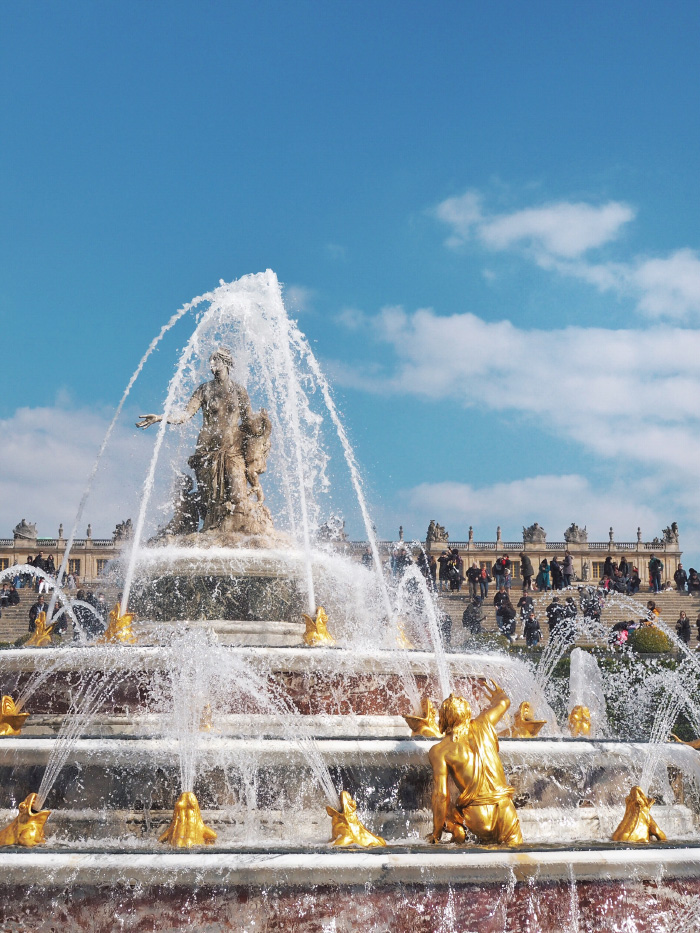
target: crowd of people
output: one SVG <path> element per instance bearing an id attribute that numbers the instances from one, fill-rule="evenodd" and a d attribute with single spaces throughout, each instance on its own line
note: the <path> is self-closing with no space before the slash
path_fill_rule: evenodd
<path id="1" fill-rule="evenodd" d="M 53 583 L 57 575 L 57 571 L 53 555 L 44 556 L 42 551 L 39 551 L 36 556 L 29 555 L 24 564 L 34 568 L 41 572 L 37 574 L 27 570 L 21 570 L 18 564 L 12 579 L 12 585 L 18 590 L 24 587 L 33 587 L 38 592 L 47 592 L 53 588 Z M 70 571 L 64 578 L 63 584 L 67 590 L 76 591 L 78 584 L 78 578 Z"/>
<path id="2" fill-rule="evenodd" d="M 109 609 L 104 593 L 95 594 L 91 591 L 78 590 L 75 599 L 70 604 L 77 623 L 73 631 L 74 638 L 78 639 L 82 633 L 89 638 L 95 638 L 102 634 L 107 628 Z M 35 631 L 37 618 L 42 611 L 46 614 L 45 620 L 47 625 L 54 624 L 53 633 L 59 635 L 67 631 L 68 617 L 63 611 L 63 604 L 60 599 L 56 599 L 50 619 L 48 615 L 50 606 L 49 598 L 42 591 L 37 594 L 37 598 L 29 610 L 29 621 L 28 630 L 30 634 Z"/>

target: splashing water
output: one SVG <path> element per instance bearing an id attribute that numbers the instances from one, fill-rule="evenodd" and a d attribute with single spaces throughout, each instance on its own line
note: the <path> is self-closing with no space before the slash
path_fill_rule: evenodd
<path id="1" fill-rule="evenodd" d="M 206 296 L 200 296 L 174 313 L 151 342 L 132 375 L 126 387 L 106 432 L 87 481 L 66 546 L 57 575 L 57 586 L 61 587 L 78 527 L 82 519 L 86 505 L 91 493 L 93 483 L 103 456 L 126 401 L 147 360 L 165 335 L 183 316 L 203 301 Z M 49 618 L 54 609 L 55 593 L 50 601 Z"/>

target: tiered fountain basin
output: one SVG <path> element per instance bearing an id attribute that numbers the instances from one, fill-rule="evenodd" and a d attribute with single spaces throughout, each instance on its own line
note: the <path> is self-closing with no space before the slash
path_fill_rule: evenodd
<path id="1" fill-rule="evenodd" d="M 207 822 L 218 832 L 217 846 L 324 846 L 328 841 L 329 821 L 303 746 L 295 744 L 293 735 L 284 739 L 206 734 L 199 749 L 199 777 L 195 789 Z M 152 842 L 168 823 L 179 792 L 178 742 L 166 738 L 100 737 L 79 738 L 46 803 L 51 813 L 52 846 L 60 849 L 100 843 L 114 849 Z M 530 740 L 502 739 L 501 756 L 515 794 L 525 845 L 553 846 L 607 845 L 623 814 L 625 796 L 635 781 L 647 744 L 565 739 Z M 426 754 L 434 740 L 422 738 L 345 738 L 316 739 L 314 748 L 338 784 L 351 792 L 373 829 L 394 845 L 424 847 L 431 826 L 431 773 Z M 664 790 L 654 808 L 654 817 L 672 841 L 700 844 L 700 821 L 691 778 L 700 779 L 700 767 L 691 748 L 668 745 L 660 755 L 665 769 Z M 47 764 L 55 739 L 22 736 L 3 739 L 0 785 L 12 788 L 16 806 L 36 785 Z M 9 810 L 0 815 L 7 823 L 12 818 Z"/>
<path id="2" fill-rule="evenodd" d="M 406 727 L 401 716 L 416 711 L 406 676 L 414 678 L 419 696 L 440 696 L 433 653 L 418 651 L 401 652 L 391 649 L 353 650 L 330 648 L 242 646 L 221 648 L 265 680 L 302 714 L 333 718 L 344 729 L 346 717 L 387 717 L 405 734 Z M 149 686 L 155 674 L 166 672 L 173 656 L 164 646 L 90 646 L 82 648 L 12 649 L 1 652 L 0 691 L 17 697 L 35 672 L 46 671 L 47 677 L 28 702 L 27 711 L 33 714 L 26 729 L 36 729 L 36 716 L 62 716 L 69 708 L 77 679 L 88 670 L 114 672 L 119 685 L 105 698 L 104 714 L 134 715 L 148 710 Z M 514 704 L 533 697 L 525 693 L 532 680 L 521 663 L 504 655 L 450 654 L 446 659 L 456 692 L 473 693 L 475 677 L 492 677 L 508 688 Z M 249 716 L 261 711 L 249 697 L 242 708 L 220 710 L 222 714 L 241 712 Z M 215 623 L 179 622 L 180 632 L 188 627 L 217 629 Z M 165 626 L 146 625 L 147 636 L 156 641 L 159 633 L 165 635 Z M 559 733 L 552 716 L 552 725 L 544 731 Z M 352 718 L 346 721 L 355 729 L 359 727 Z"/>
<path id="3" fill-rule="evenodd" d="M 695 750 L 671 743 L 661 747 L 660 794 L 652 813 L 671 841 L 644 847 L 609 842 L 631 784 L 637 783 L 648 744 L 564 738 L 553 721 L 545 738 L 501 740 L 501 752 L 508 779 L 514 785 L 525 845 L 515 850 L 477 846 L 430 846 L 425 839 L 431 828 L 431 773 L 426 754 L 434 740 L 410 736 L 401 714 L 415 711 L 404 682 L 409 672 L 421 695 L 440 696 L 432 652 L 262 646 L 220 647 L 221 651 L 255 671 L 289 702 L 290 715 L 281 719 L 247 699 L 244 707 L 214 710 L 211 731 L 200 735 L 196 789 L 205 823 L 218 833 L 215 845 L 175 852 L 156 842 L 171 817 L 180 788 L 178 741 L 168 736 L 167 716 L 153 711 L 148 690 L 173 660 L 165 625 L 135 627 L 152 645 L 16 649 L 2 652 L 2 692 L 14 693 L 41 670 L 50 674 L 26 704 L 31 717 L 21 737 L 0 739 L 0 784 L 5 790 L 2 824 L 10 821 L 19 802 L 39 784 L 79 677 L 90 671 L 119 672 L 120 682 L 72 750 L 48 797 L 47 844 L 38 849 L 0 849 L 0 926 L 41 929 L 40 914 L 27 889 L 27 877 L 39 883 L 31 890 L 62 913 L 62 930 L 94 929 L 100 915 L 107 931 L 118 917 L 122 928 L 243 930 L 310 931 L 406 931 L 519 930 L 536 909 L 542 930 L 576 929 L 614 929 L 613 923 L 649 918 L 648 885 L 671 917 L 678 901 L 700 892 L 700 768 Z M 329 847 L 330 822 L 303 743 L 305 735 L 336 782 L 356 797 L 364 822 L 388 841 L 385 850 L 339 851 Z M 468 694 L 480 675 L 509 685 L 515 706 L 533 686 L 520 663 L 503 655 L 449 654 L 446 661 L 456 690 Z M 178 622 L 179 628 L 216 627 L 217 622 Z M 649 930 L 666 930 L 657 913 Z"/>
<path id="4" fill-rule="evenodd" d="M 185 619 L 216 621 L 218 630 L 234 636 L 238 633 L 263 635 L 259 642 L 241 639 L 230 644 L 300 644 L 304 626 L 299 623 L 302 610 L 306 608 L 303 585 L 307 555 L 294 548 L 272 548 L 262 546 L 264 539 L 257 546 L 243 547 L 161 545 L 139 550 L 135 565 L 135 583 L 129 603 L 139 616 L 158 622 L 178 622 Z M 337 568 L 337 556 L 315 552 L 313 560 L 313 573 L 317 579 L 323 575 L 325 566 L 329 561 Z M 250 627 L 226 632 L 219 627 L 225 621 L 241 623 L 245 619 Z M 291 640 L 277 642 L 263 636 L 281 633 L 298 636 Z M 273 628 L 250 628 L 252 622 L 269 624 L 274 619 Z M 285 623 L 293 628 L 279 628 Z"/>

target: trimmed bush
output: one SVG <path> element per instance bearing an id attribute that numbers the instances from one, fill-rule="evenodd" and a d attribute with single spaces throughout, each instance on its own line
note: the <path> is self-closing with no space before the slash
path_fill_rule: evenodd
<path id="1" fill-rule="evenodd" d="M 648 654 L 657 653 L 663 653 L 671 651 L 673 647 L 671 639 L 660 629 L 653 625 L 641 627 L 630 634 L 628 642 L 635 652 Z"/>

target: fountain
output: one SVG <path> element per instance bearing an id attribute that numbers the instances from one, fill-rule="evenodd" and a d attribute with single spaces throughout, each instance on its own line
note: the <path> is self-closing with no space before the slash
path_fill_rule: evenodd
<path id="1" fill-rule="evenodd" d="M 100 639 L 79 630 L 72 600 L 57 584 L 33 646 L 4 650 L 1 657 L 0 804 L 1 929 L 39 929 L 48 915 L 57 930 L 120 929 L 419 931 L 625 929 L 648 918 L 648 885 L 655 886 L 656 930 L 670 929 L 681 903 L 689 925 L 700 915 L 700 767 L 694 747 L 665 741 L 683 703 L 697 726 L 697 662 L 686 657 L 678 690 L 660 676 L 648 679 L 652 732 L 630 741 L 606 720 L 606 677 L 590 653 L 572 651 L 568 695 L 557 695 L 552 673 L 570 646 L 571 633 L 551 640 L 538 667 L 499 650 L 445 650 L 434 597 L 415 566 L 393 583 L 385 577 L 355 457 L 323 374 L 307 342 L 286 314 L 277 278 L 270 272 L 220 286 L 186 306 L 197 322 L 171 378 L 162 413 L 141 416 L 139 427 L 157 429 L 133 539 L 111 574 L 120 598 Z M 369 570 L 323 538 L 323 518 L 334 511 L 330 461 L 335 450 L 356 496 L 373 560 Z M 57 597 L 76 637 L 57 643 L 50 630 Z M 175 480 L 170 505 L 158 481 L 166 475 Z"/>

